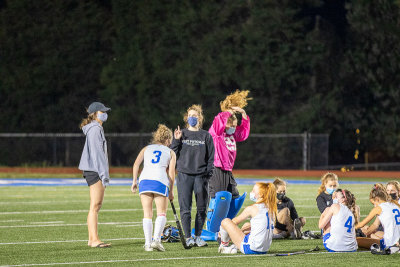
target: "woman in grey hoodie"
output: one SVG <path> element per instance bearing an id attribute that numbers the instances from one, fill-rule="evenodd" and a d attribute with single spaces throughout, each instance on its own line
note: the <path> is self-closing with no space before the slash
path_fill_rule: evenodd
<path id="1" fill-rule="evenodd" d="M 80 127 L 86 136 L 86 139 L 79 166 L 79 169 L 83 171 L 83 175 L 88 184 L 90 192 L 90 207 L 87 219 L 88 231 L 89 235 L 88 246 L 102 248 L 108 247 L 112 244 L 104 243 L 99 239 L 97 228 L 98 222 L 98 213 L 101 207 L 103 201 L 105 188 L 109 183 L 109 170 L 107 150 L 107 145 L 102 125 L 107 119 L 107 113 L 105 113 L 111 109 L 106 107 L 101 102 L 93 102 L 87 109 L 89 116 L 81 122 Z"/>

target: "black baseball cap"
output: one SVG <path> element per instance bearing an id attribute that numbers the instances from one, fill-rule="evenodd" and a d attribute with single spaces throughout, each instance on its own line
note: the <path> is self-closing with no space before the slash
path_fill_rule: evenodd
<path id="1" fill-rule="evenodd" d="M 90 104 L 87 110 L 89 114 L 99 111 L 106 112 L 112 109 L 105 106 L 105 105 L 99 102 L 94 102 Z"/>

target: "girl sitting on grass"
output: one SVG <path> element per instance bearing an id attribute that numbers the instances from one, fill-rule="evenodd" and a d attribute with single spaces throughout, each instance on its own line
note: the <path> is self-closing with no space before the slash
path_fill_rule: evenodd
<path id="1" fill-rule="evenodd" d="M 357 238 L 358 246 L 369 249 L 371 245 L 380 243 L 380 249 L 385 249 L 386 247 L 397 246 L 399 245 L 400 233 L 400 206 L 397 201 L 394 200 L 389 197 L 385 189 L 380 186 L 375 185 L 373 189 L 371 190 L 369 198 L 374 207 L 366 218 L 361 222 L 356 225 L 356 228 L 361 228 L 367 237 L 363 237 Z M 382 224 L 384 232 L 382 239 L 371 238 L 371 234 L 375 232 L 381 223 Z M 367 228 L 362 228 L 374 218 L 375 216 L 376 218 L 373 224 Z"/>
<path id="2" fill-rule="evenodd" d="M 218 251 L 221 253 L 229 254 L 233 254 L 237 252 L 238 247 L 243 254 L 266 254 L 271 245 L 273 233 L 273 223 L 276 217 L 277 210 L 276 199 L 276 193 L 275 186 L 271 183 L 262 183 L 260 182 L 255 184 L 251 193 L 250 194 L 250 199 L 256 203 L 247 207 L 246 207 L 242 213 L 233 219 L 226 218 L 222 221 L 220 229 L 221 239 L 221 244 Z M 251 230 L 249 234 L 245 235 L 237 225 L 249 218 L 251 218 L 250 222 Z M 231 239 L 234 245 L 228 246 Z"/>
<path id="3" fill-rule="evenodd" d="M 317 205 L 318 208 L 321 214 L 323 213 L 326 208 L 331 206 L 332 204 L 332 195 L 335 190 L 339 186 L 338 177 L 336 174 L 328 172 L 321 177 L 321 185 L 318 191 L 318 195 L 316 199 Z"/>
<path id="4" fill-rule="evenodd" d="M 324 246 L 328 252 L 354 252 L 358 249 L 357 244 L 355 230 L 355 224 L 357 223 L 356 214 L 355 197 L 350 191 L 338 189 L 334 196 L 333 204 L 322 213 L 319 222 L 319 228 L 323 230 L 323 242 Z"/>

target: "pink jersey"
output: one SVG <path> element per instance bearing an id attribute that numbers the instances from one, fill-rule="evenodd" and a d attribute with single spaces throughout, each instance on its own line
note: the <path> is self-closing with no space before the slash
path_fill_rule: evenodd
<path id="1" fill-rule="evenodd" d="M 245 140 L 248 138 L 250 131 L 250 119 L 248 115 L 246 120 L 242 118 L 241 125 L 237 126 L 234 135 L 226 135 L 225 129 L 227 121 L 231 114 L 230 112 L 226 111 L 220 113 L 215 117 L 212 125 L 209 132 L 213 138 L 215 149 L 214 162 L 214 166 L 222 169 L 223 170 L 232 171 L 234 164 L 236 156 L 236 142 L 240 142 Z"/>

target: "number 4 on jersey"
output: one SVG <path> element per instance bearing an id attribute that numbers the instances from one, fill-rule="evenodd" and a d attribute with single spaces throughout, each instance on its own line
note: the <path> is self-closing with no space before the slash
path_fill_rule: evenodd
<path id="1" fill-rule="evenodd" d="M 349 216 L 349 217 L 346 222 L 345 221 L 344 227 L 348 228 L 347 232 L 350 233 L 351 233 L 352 225 L 352 216 Z"/>

